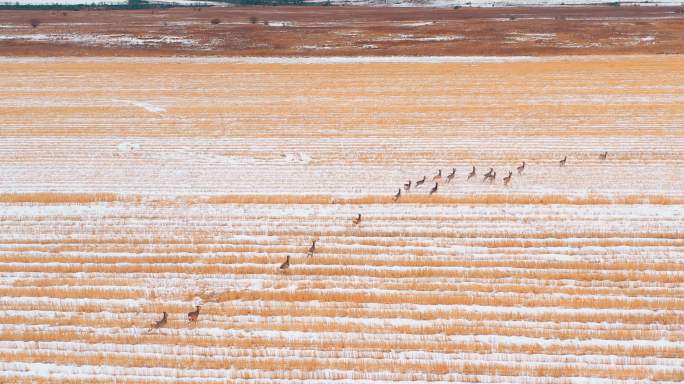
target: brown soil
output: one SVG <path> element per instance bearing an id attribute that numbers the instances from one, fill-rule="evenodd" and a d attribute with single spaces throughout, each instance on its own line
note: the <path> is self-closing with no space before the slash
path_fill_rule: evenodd
<path id="1" fill-rule="evenodd" d="M 239 7 L 126 11 L 0 11 L 0 56 L 10 56 L 303 56 L 464 55 L 567 55 L 657 53 L 663 54 L 684 53 L 684 7 L 625 7 L 593 6 L 557 8 L 465 8 L 457 9 L 342 7 Z M 146 44 L 130 45 L 125 42 L 130 37 L 146 40 Z M 191 40 L 184 45 L 176 40 L 155 40 L 166 36 Z M 80 35 L 92 38 L 90 42 L 73 42 Z M 38 27 L 31 26 L 31 20 L 39 20 Z M 93 36 L 100 36 L 101 40 L 92 42 Z"/>

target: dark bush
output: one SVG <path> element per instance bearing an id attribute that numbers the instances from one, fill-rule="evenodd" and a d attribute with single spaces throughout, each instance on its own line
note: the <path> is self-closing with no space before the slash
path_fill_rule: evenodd
<path id="1" fill-rule="evenodd" d="M 34 28 L 38 27 L 41 23 L 39 19 L 34 18 L 29 20 L 30 25 Z"/>
<path id="2" fill-rule="evenodd" d="M 220 19 L 216 18 L 212 19 L 211 19 L 210 23 L 215 25 L 220 23 L 221 21 Z"/>

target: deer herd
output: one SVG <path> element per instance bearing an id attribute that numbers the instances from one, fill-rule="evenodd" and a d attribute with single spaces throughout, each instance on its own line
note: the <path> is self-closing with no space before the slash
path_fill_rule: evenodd
<path id="1" fill-rule="evenodd" d="M 414 189 L 416 189 L 425 183 L 428 178 L 424 175 L 423 178 L 415 182 L 413 185 L 411 180 L 403 184 L 403 191 L 408 192 L 411 190 L 412 184 Z M 439 169 L 436 175 L 431 179 L 435 184 L 430 190 L 429 195 L 432 195 L 438 191 L 439 182 L 443 180 L 442 175 L 442 170 Z M 492 184 L 495 182 L 497 174 L 493 168 L 489 168 L 489 171 L 483 175 L 482 183 L 488 182 L 487 183 Z M 503 184 L 505 186 L 509 186 L 512 180 L 513 172 L 509 170 L 508 175 L 502 178 Z M 446 184 L 449 184 L 454 178 L 456 173 L 456 169 L 452 167 L 452 171 L 446 177 Z M 474 165 L 471 171 L 467 176 L 466 181 L 469 181 L 477 176 L 476 168 Z M 526 168 L 526 163 L 524 160 L 521 165 L 516 168 L 518 175 L 522 175 Z M 393 201 L 396 201 L 400 199 L 402 195 L 402 190 L 400 187 L 393 196 Z M 567 160 L 567 155 L 563 159 L 558 162 L 560 167 L 565 167 Z M 599 155 L 599 160 L 606 160 L 608 152 L 604 152 Z"/>
<path id="2" fill-rule="evenodd" d="M 151 325 L 149 331 L 167 326 L 168 316 L 167 312 L 163 312 L 162 318 Z M 414 185 L 411 180 L 403 185 L 404 192 L 409 192 L 412 186 L 416 189 L 426 182 L 427 177 L 423 175 L 423 179 L 417 180 Z M 436 184 L 430 189 L 429 196 L 438 191 L 439 183 L 442 179 L 442 171 L 441 168 L 431 180 Z M 496 173 L 493 168 L 489 168 L 489 171 L 483 175 L 482 182 L 494 183 L 496 177 Z M 187 313 L 188 322 L 193 323 L 198 320 L 201 306 L 197 305 L 195 311 Z M 307 259 L 314 256 L 317 249 L 316 244 L 317 240 L 313 240 L 311 245 L 306 252 Z M 287 255 L 285 261 L 280 265 L 279 270 L 286 274 L 290 267 L 290 255 Z M 509 170 L 507 176 L 503 177 L 503 185 L 508 186 L 512 180 L 513 172 Z M 452 167 L 452 171 L 446 177 L 446 183 L 449 184 L 454 178 L 456 173 L 456 169 Z M 359 213 L 356 217 L 352 218 L 352 225 L 357 226 L 362 222 L 362 215 Z M 466 180 L 469 181 L 477 176 L 476 168 L 474 165 L 471 171 L 467 176 Z M 522 175 L 526 168 L 526 163 L 524 160 L 521 165 L 517 167 L 517 174 Z M 397 201 L 401 196 L 402 190 L 400 187 L 394 196 L 393 201 Z M 560 167 L 565 167 L 567 162 L 567 155 L 563 159 L 558 162 Z M 608 153 L 604 152 L 599 155 L 599 160 L 606 160 Z"/>

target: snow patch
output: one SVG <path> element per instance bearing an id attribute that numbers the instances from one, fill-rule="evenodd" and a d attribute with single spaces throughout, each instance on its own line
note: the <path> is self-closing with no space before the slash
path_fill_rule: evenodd
<path id="1" fill-rule="evenodd" d="M 130 104 L 144 109 L 145 110 L 149 112 L 156 113 L 162 113 L 166 112 L 166 109 L 162 107 L 146 102 L 134 100 L 116 100 L 114 101 L 118 101 Z"/>
<path id="2" fill-rule="evenodd" d="M 294 26 L 294 23 L 289 21 L 268 21 L 268 26 L 275 27 L 290 27 Z"/>
<path id="3" fill-rule="evenodd" d="M 10 41 L 15 40 L 37 42 L 51 42 L 79 44 L 97 46 L 120 46 L 125 47 L 171 45 L 192 46 L 200 45 L 194 40 L 178 36 L 144 36 L 114 35 L 66 34 L 27 34 L 25 35 L 0 35 L 0 41 Z"/>
<path id="4" fill-rule="evenodd" d="M 311 157 L 304 153 L 299 152 L 295 153 L 285 153 L 281 154 L 281 158 L 286 162 L 291 163 L 295 163 L 306 164 L 310 163 L 311 159 Z"/>
<path id="5" fill-rule="evenodd" d="M 117 149 L 122 152 L 128 152 L 140 150 L 141 147 L 139 143 L 123 142 L 120 143 L 116 145 Z"/>
<path id="6" fill-rule="evenodd" d="M 398 35 L 394 35 L 383 38 L 378 39 L 377 41 L 405 41 L 428 42 L 437 42 L 464 40 L 465 36 L 455 35 L 430 36 L 424 37 L 416 36 L 408 34 L 400 34 Z"/>
<path id="7" fill-rule="evenodd" d="M 300 47 L 300 49 L 311 50 L 326 50 L 333 49 L 333 47 L 327 46 L 309 45 L 304 45 Z"/>
<path id="8" fill-rule="evenodd" d="M 433 25 L 436 23 L 432 21 L 429 22 L 418 22 L 401 24 L 401 26 L 410 27 L 415 27 L 424 26 Z"/>
<path id="9" fill-rule="evenodd" d="M 515 42 L 543 41 L 548 41 L 552 40 L 556 38 L 556 33 L 520 33 L 514 32 L 505 37 L 508 43 Z"/>

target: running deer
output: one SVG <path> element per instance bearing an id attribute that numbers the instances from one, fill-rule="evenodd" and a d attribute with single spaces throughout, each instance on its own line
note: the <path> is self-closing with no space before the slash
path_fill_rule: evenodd
<path id="1" fill-rule="evenodd" d="M 485 174 L 482 182 L 484 182 L 491 178 L 494 173 L 493 168 L 489 168 L 491 169 Z"/>
<path id="2" fill-rule="evenodd" d="M 419 180 L 415 183 L 415 187 L 417 188 L 418 187 L 425 183 L 426 179 L 426 176 L 424 176 L 423 179 Z"/>
<path id="3" fill-rule="evenodd" d="M 431 195 L 437 192 L 438 188 L 438 183 L 435 183 L 435 185 L 431 190 L 429 194 L 430 195 Z"/>
<path id="4" fill-rule="evenodd" d="M 600 160 L 602 160 L 602 161 L 607 159 L 607 151 L 601 154 L 600 155 Z"/>
<path id="5" fill-rule="evenodd" d="M 200 305 L 196 305 L 196 310 L 188 313 L 188 321 L 191 322 L 196 322 L 198 318 L 200 311 Z"/>
<path id="6" fill-rule="evenodd" d="M 455 168 L 452 168 L 452 172 L 448 175 L 447 174 L 446 182 L 449 183 L 450 183 L 455 176 L 456 170 Z"/>
<path id="7" fill-rule="evenodd" d="M 524 170 L 526 165 L 525 161 L 523 161 L 521 166 L 518 166 L 517 169 L 518 175 L 521 175 Z"/>
<path id="8" fill-rule="evenodd" d="M 439 169 L 437 174 L 432 178 L 432 181 L 437 181 L 442 179 L 442 171 L 443 170 Z"/>
<path id="9" fill-rule="evenodd" d="M 406 182 L 404 185 L 404 190 L 408 192 L 410 190 L 412 183 L 410 179 L 407 184 Z"/>
<path id="10" fill-rule="evenodd" d="M 358 225 L 361 221 L 361 214 L 358 214 L 358 217 L 352 219 L 352 223 L 355 225 Z"/>
<path id="11" fill-rule="evenodd" d="M 157 321 L 153 324 L 151 325 L 149 331 L 150 331 L 153 329 L 158 329 L 163 327 L 167 324 L 167 320 L 168 316 L 167 312 L 163 312 L 163 318 Z"/>
<path id="12" fill-rule="evenodd" d="M 559 161 L 559 165 L 560 167 L 564 167 L 566 165 L 567 157 L 566 155 L 563 159 Z"/>
<path id="13" fill-rule="evenodd" d="M 397 201 L 400 198 L 401 194 L 401 189 L 399 188 L 397 193 L 394 195 L 393 200 L 393 201 Z"/>
<path id="14" fill-rule="evenodd" d="M 281 264 L 279 268 L 280 270 L 285 271 L 290 267 L 290 257 L 288 254 L 286 257 L 286 261 Z"/>
<path id="15" fill-rule="evenodd" d="M 506 186 L 510 183 L 512 176 L 513 172 L 511 171 L 509 171 L 509 175 L 503 178 L 504 186 Z"/>
<path id="16" fill-rule="evenodd" d="M 316 241 L 318 240 L 314 240 L 313 239 L 312 244 L 308 250 L 307 255 L 307 257 L 312 257 L 316 250 Z"/>
<path id="17" fill-rule="evenodd" d="M 474 165 L 472 169 L 472 170 L 469 174 L 467 178 L 467 180 L 469 180 L 474 177 L 476 176 L 476 169 Z"/>

